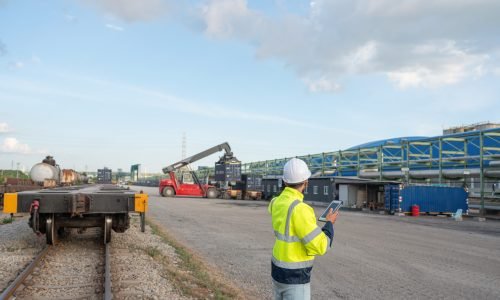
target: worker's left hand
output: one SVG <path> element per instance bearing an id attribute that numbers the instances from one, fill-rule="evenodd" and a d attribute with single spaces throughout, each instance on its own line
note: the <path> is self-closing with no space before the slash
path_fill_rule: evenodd
<path id="1" fill-rule="evenodd" d="M 326 220 L 332 222 L 332 224 L 334 224 L 336 220 L 338 215 L 338 211 L 337 210 L 334 214 L 333 211 L 333 210 L 331 207 L 326 217 Z"/>

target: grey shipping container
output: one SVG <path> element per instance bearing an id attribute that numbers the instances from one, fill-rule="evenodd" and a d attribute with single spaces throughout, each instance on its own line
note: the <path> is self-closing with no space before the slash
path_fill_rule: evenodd
<path id="1" fill-rule="evenodd" d="M 241 181 L 237 182 L 236 189 L 246 190 L 251 191 L 262 191 L 262 177 L 258 175 L 245 174 L 241 175 Z"/>
<path id="2" fill-rule="evenodd" d="M 103 169 L 98 169 L 97 172 L 97 183 L 101 183 L 105 184 L 112 183 L 112 170 L 110 169 L 105 168 Z"/>
<path id="3" fill-rule="evenodd" d="M 468 193 L 463 188 L 459 187 L 433 186 L 420 186 L 416 185 L 414 186 L 407 186 L 400 189 L 399 193 L 401 202 L 400 207 L 403 212 L 411 212 L 412 205 L 418 205 L 420 212 L 435 213 L 454 213 L 460 208 L 464 214 L 468 214 Z"/>
<path id="4" fill-rule="evenodd" d="M 233 181 L 240 181 L 241 179 L 241 163 L 228 163 L 224 164 L 216 164 L 215 167 L 215 175 L 214 177 L 215 181 L 220 181 L 224 182 Z"/>

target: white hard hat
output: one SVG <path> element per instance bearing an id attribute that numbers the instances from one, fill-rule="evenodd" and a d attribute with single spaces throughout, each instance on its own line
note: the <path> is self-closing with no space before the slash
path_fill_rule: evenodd
<path id="1" fill-rule="evenodd" d="M 307 165 L 303 160 L 296 158 L 292 158 L 285 164 L 283 174 L 283 179 L 285 183 L 294 184 L 300 183 L 305 181 L 312 175 Z"/>

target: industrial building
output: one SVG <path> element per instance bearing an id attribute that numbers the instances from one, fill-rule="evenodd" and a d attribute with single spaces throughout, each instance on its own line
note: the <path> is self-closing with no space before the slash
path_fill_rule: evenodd
<path id="1" fill-rule="evenodd" d="M 330 176 L 339 177 L 349 177 L 359 179 L 369 179 L 381 182 L 388 181 L 399 182 L 405 184 L 416 184 L 460 186 L 468 190 L 470 207 L 475 209 L 500 210 L 500 125 L 493 123 L 482 123 L 466 126 L 456 127 L 444 130 L 444 135 L 432 137 L 406 137 L 389 139 L 367 143 L 344 150 L 297 156 L 308 164 L 314 177 Z M 275 159 L 242 164 L 242 173 L 274 177 L 282 174 L 283 166 L 291 157 Z"/>

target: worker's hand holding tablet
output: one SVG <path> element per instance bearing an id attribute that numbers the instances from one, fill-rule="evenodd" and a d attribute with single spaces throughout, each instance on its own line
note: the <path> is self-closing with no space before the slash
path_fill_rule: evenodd
<path id="1" fill-rule="evenodd" d="M 330 204 L 318 219 L 320 221 L 326 222 L 329 221 L 333 223 L 335 223 L 338 213 L 338 211 L 342 205 L 342 201 L 337 200 L 333 200 Z"/>

